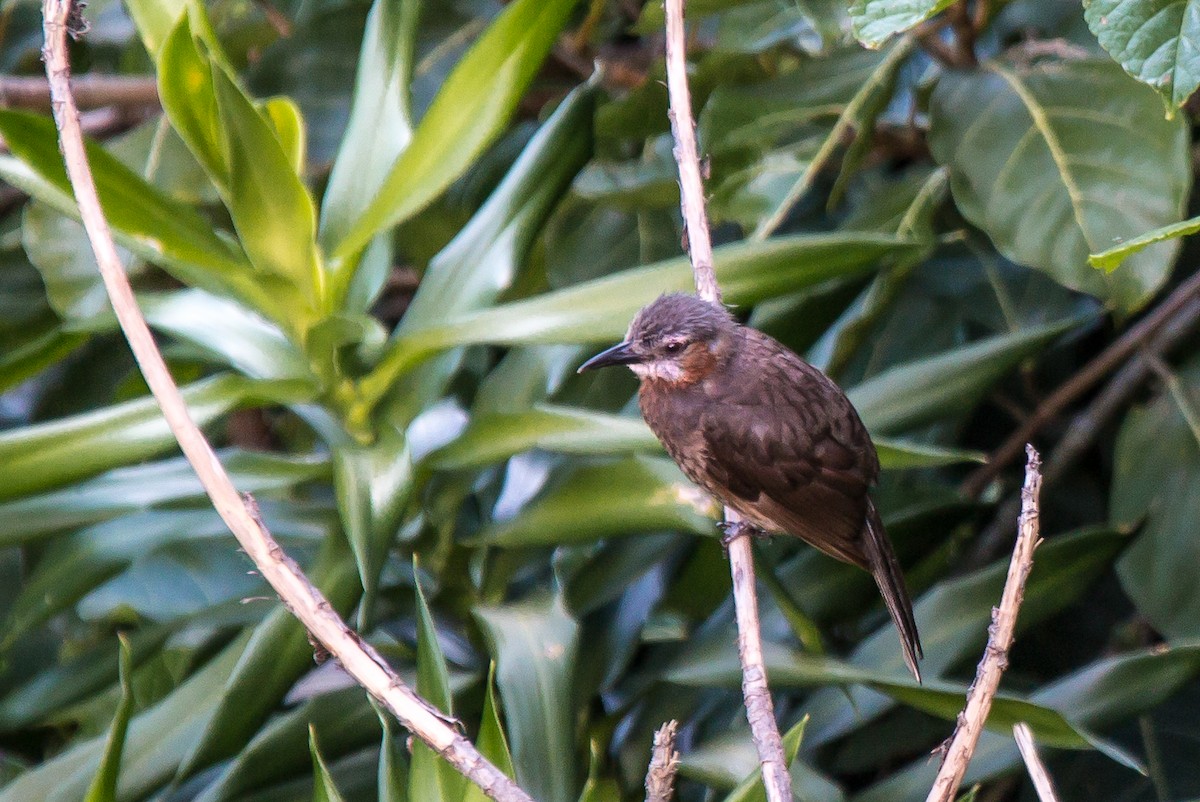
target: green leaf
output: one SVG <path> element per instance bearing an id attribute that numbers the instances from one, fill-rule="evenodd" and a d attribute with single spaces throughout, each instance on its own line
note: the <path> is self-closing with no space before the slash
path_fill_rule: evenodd
<path id="1" fill-rule="evenodd" d="M 366 210 L 347 228 L 327 227 L 322 233 L 322 243 L 340 262 L 354 257 L 378 232 L 412 216 L 443 192 L 501 132 L 556 39 L 575 0 L 517 0 L 507 6 L 447 78 L 403 153 L 396 161 Z"/>
<path id="2" fill-rule="evenodd" d="M 724 802 L 767 802 L 766 790 L 762 781 L 762 771 L 761 766 L 744 779 L 725 799 Z M 804 717 L 783 735 L 783 746 L 785 758 L 790 768 L 794 763 L 802 742 L 804 730 L 808 721 L 808 717 Z"/>
<path id="3" fill-rule="evenodd" d="M 914 607 L 925 653 L 922 670 L 929 682 L 966 658 L 973 662 L 986 640 L 992 609 L 1001 593 L 1009 562 L 1006 558 L 982 570 L 958 579 L 942 581 L 918 599 Z M 1058 611 L 1082 594 L 1125 544 L 1123 536 L 1110 530 L 1092 529 L 1050 538 L 1039 549 L 1027 585 L 1018 625 L 1019 633 L 1038 621 Z M 848 694 L 829 687 L 811 695 L 802 708 L 812 719 L 805 742 L 812 748 L 828 743 L 874 719 L 893 705 L 888 698 L 875 693 L 851 689 Z M 897 678 L 904 678 L 905 671 L 895 632 L 889 621 L 857 647 L 849 662 Z"/>
<path id="4" fill-rule="evenodd" d="M 346 444 L 334 449 L 334 486 L 338 501 L 338 509 L 344 530 L 352 548 L 364 592 L 364 598 L 359 612 L 361 629 L 368 630 L 373 614 L 380 573 L 400 527 L 405 507 L 411 495 L 413 484 L 412 464 L 406 441 L 398 434 L 385 434 L 375 443 L 369 446 Z"/>
<path id="5" fill-rule="evenodd" d="M 316 382 L 303 355 L 278 327 L 237 303 L 201 290 L 191 289 L 162 294 L 142 294 L 138 296 L 139 304 L 151 327 L 189 344 L 220 363 L 254 379 L 279 381 L 292 380 L 309 386 L 314 396 Z"/>
<path id="6" fill-rule="evenodd" d="M 496 696 L 495 685 L 496 665 L 494 661 L 490 665 L 487 679 L 486 694 L 476 746 L 480 753 L 502 772 L 511 778 L 516 776 L 507 740 L 500 717 Z M 461 802 L 488 802 L 489 798 L 475 783 L 467 783 Z"/>
<path id="7" fill-rule="evenodd" d="M 183 457 L 116 469 L 60 490 L 15 499 L 0 504 L 0 545 L 8 546 L 31 541 L 64 529 L 82 526 L 157 505 L 201 501 L 207 506 L 207 497 L 193 470 Z M 289 456 L 232 449 L 217 453 L 238 490 L 259 495 L 276 495 L 304 482 L 328 480 L 329 462 L 322 456 Z"/>
<path id="8" fill-rule="evenodd" d="M 347 231 L 365 210 L 384 184 L 389 169 L 411 141 L 413 123 L 408 92 L 412 74 L 414 40 L 422 5 L 420 1 L 375 0 L 368 15 L 359 55 L 354 95 L 349 118 L 329 179 L 322 203 L 320 225 L 323 241 L 328 230 Z"/>
<path id="9" fill-rule="evenodd" d="M 372 700 L 372 706 L 375 710 L 381 723 L 382 739 L 380 746 L 380 755 L 378 779 L 378 802 L 408 802 L 408 765 L 399 753 L 406 736 L 396 733 L 391 714 L 384 710 L 379 704 Z"/>
<path id="10" fill-rule="evenodd" d="M 986 454 L 978 451 L 961 449 L 944 448 L 888 438 L 873 437 L 881 467 L 886 470 L 936 467 L 967 462 L 986 463 Z"/>
<path id="11" fill-rule="evenodd" d="M 1028 696 L 1029 702 L 1069 715 L 1079 726 L 1099 730 L 1153 708 L 1176 692 L 1200 672 L 1200 646 L 1188 644 L 1172 648 L 1161 647 L 1097 661 L 1044 686 Z M 916 802 L 925 798 L 938 766 L 922 759 L 855 796 L 856 802 Z M 984 732 L 979 741 L 965 777 L 966 784 L 996 777 L 1021 765 L 1021 758 L 1010 733 Z"/>
<path id="12" fill-rule="evenodd" d="M 1079 321 L 1068 320 L 989 338 L 911 363 L 893 367 L 855 386 L 848 394 L 870 431 L 888 434 L 912 429 L 922 424 L 950 415 L 960 415 L 969 411 L 994 384 L 1024 359 L 1037 353 L 1048 343 Z"/>
<path id="13" fill-rule="evenodd" d="M 576 716 L 572 679 L 577 657 L 579 625 L 567 612 L 558 598 L 492 607 L 477 607 L 474 612 L 489 642 L 497 667 L 496 679 L 507 716 L 508 732 L 520 787 L 542 802 L 575 802 L 578 792 L 575 777 L 574 731 Z"/>
<path id="14" fill-rule="evenodd" d="M 110 316 L 111 306 L 87 236 L 81 224 L 38 201 L 32 201 L 24 207 L 21 223 L 21 241 L 29 260 L 38 270 L 45 284 L 47 299 L 60 318 L 73 324 L 85 323 Z M 137 275 L 139 266 L 128 251 L 119 248 L 120 261 L 132 275 Z"/>
<path id="15" fill-rule="evenodd" d="M 187 16 L 181 18 L 163 48 L 159 79 L 163 106 L 177 131 L 212 179 L 228 209 L 244 250 L 257 271 L 274 279 L 272 285 L 294 297 L 298 290 L 301 309 L 292 309 L 293 329 L 304 330 L 310 314 L 325 303 L 325 275 L 315 243 L 315 207 L 274 127 L 255 106 L 216 59 L 201 51 Z"/>
<path id="16" fill-rule="evenodd" d="M 930 148 L 935 158 L 950 169 L 952 193 L 964 216 L 986 231 L 1007 258 L 1043 271 L 1065 286 L 1094 295 L 1128 312 L 1138 308 L 1167 280 L 1178 244 L 1164 241 L 1130 257 L 1122 270 L 1104 274 L 1088 266 L 1087 254 L 1181 219 L 1190 182 L 1186 126 L 1182 119 L 1163 120 L 1161 105 L 1150 90 L 1132 82 L 1110 61 L 1078 60 L 1016 68 L 993 62 L 980 71 L 947 73 L 940 78 L 931 100 Z"/>
<path id="17" fill-rule="evenodd" d="M 431 260 L 418 289 L 398 327 L 397 336 L 439 325 L 444 320 L 492 305 L 513 282 L 530 259 L 530 252 L 550 213 L 576 173 L 591 154 L 591 130 L 596 87 L 587 84 L 573 91 L 526 145 L 497 188 L 452 241 Z M 425 364 L 415 376 L 394 392 L 390 418 L 407 422 L 441 396 L 458 366 L 461 354 L 453 351 Z"/>
<path id="18" fill-rule="evenodd" d="M 1104 49 L 1132 76 L 1157 89 L 1168 103 L 1181 108 L 1200 84 L 1200 3 L 1195 0 L 1088 0 L 1084 4 L 1086 22 Z"/>
<path id="19" fill-rule="evenodd" d="M 690 264 L 682 257 L 653 265 L 637 268 L 540 296 L 464 315 L 435 327 L 426 328 L 394 339 L 377 369 L 361 382 L 361 393 L 368 402 L 380 398 L 397 378 L 439 350 L 474 343 L 595 343 L 622 337 L 636 311 L 662 293 L 693 290 Z M 883 259 L 917 252 L 923 245 L 888 235 L 843 233 L 798 235 L 754 243 L 739 243 L 715 248 L 714 257 L 717 275 L 729 304 L 749 304 L 831 279 L 866 272 Z"/>
<path id="20" fill-rule="evenodd" d="M 1194 359 L 1177 380 L 1150 403 L 1131 409 L 1121 427 L 1116 442 L 1109 517 L 1114 525 L 1129 531 L 1141 525 L 1135 540 L 1116 565 L 1121 584 L 1141 614 L 1158 630 L 1172 640 L 1200 637 L 1200 594 L 1194 582 L 1184 580 L 1193 559 L 1200 559 L 1200 544 L 1195 536 L 1195 511 L 1200 503 L 1200 443 L 1191 424 L 1196 420 L 1195 410 L 1200 407 L 1200 365 Z"/>
<path id="21" fill-rule="evenodd" d="M 234 666 L 247 641 L 245 636 L 236 639 L 154 706 L 135 715 L 130 723 L 126 737 L 119 788 L 120 799 L 143 797 L 170 781 L 182 756 L 211 716 L 221 686 Z M 0 789 L 0 802 L 25 802 L 29 800 L 82 799 L 102 759 L 107 738 L 97 737 L 81 741 Z"/>
<path id="22" fill-rule="evenodd" d="M 912 28 L 953 4 L 953 0 L 853 0 L 850 9 L 850 16 L 854 35 L 865 47 L 876 48 L 893 35 Z"/>
<path id="23" fill-rule="evenodd" d="M 712 534 L 718 507 L 709 496 L 692 485 L 671 461 L 664 458 L 635 458 L 595 465 L 586 465 L 575 470 L 528 505 L 514 518 L 487 526 L 476 536 L 475 541 L 504 546 L 556 545 L 570 543 L 586 543 L 609 537 L 676 529 L 701 534 Z"/>
<path id="24" fill-rule="evenodd" d="M 415 588 L 417 603 L 417 693 L 444 714 L 453 716 L 453 702 L 447 663 L 437 636 L 437 629 L 422 588 L 419 573 L 415 573 Z M 410 766 L 408 794 L 410 799 L 434 802 L 457 802 L 463 798 L 466 779 L 446 761 L 423 742 L 413 742 Z"/>
<path id="25" fill-rule="evenodd" d="M 138 399 L 63 419 L 0 432 L 0 499 L 17 497 L 49 489 L 117 467 L 169 451 L 177 445 L 152 396 Z M 193 420 L 200 426 L 209 424 L 230 410 L 282 391 L 290 392 L 288 386 L 253 382 L 229 374 L 187 385 L 181 389 Z"/>
<path id="26" fill-rule="evenodd" d="M 1184 237 L 1200 231 L 1200 216 L 1189 219 L 1150 231 L 1099 253 L 1089 254 L 1089 262 L 1094 267 L 1106 270 L 1113 270 L 1120 266 L 1126 258 L 1155 243 L 1174 238 Z"/>
<path id="27" fill-rule="evenodd" d="M 219 294 L 228 293 L 277 320 L 280 302 L 270 293 L 287 288 L 263 286 L 254 276 L 243 253 L 224 239 L 190 206 L 171 200 L 100 147 L 89 142 L 87 152 L 105 216 L 121 244 L 139 256 L 164 268 L 184 282 Z M 43 117 L 0 109 L 0 132 L 14 155 L 0 157 L 0 177 L 65 215 L 78 219 L 78 212 L 57 145 L 57 133 L 52 121 Z"/>
<path id="28" fill-rule="evenodd" d="M 157 60 L 163 45 L 185 10 L 188 0 L 128 0 L 126 7 L 135 24 L 148 53 Z"/>
<path id="29" fill-rule="evenodd" d="M 575 408 L 541 404 L 521 412 L 500 412 L 474 416 L 465 431 L 448 445 L 430 453 L 421 465 L 432 470 L 455 470 L 480 467 L 507 459 L 515 454 L 532 449 L 572 454 L 600 455 L 625 453 L 631 451 L 661 451 L 661 445 L 643 422 L 628 417 Z"/>
<path id="30" fill-rule="evenodd" d="M 175 779 L 182 780 L 215 763 L 237 754 L 250 740 L 280 703 L 297 679 L 312 665 L 313 647 L 304 628 L 287 609 L 280 606 L 274 608 L 256 627 L 241 653 L 236 666 L 228 675 L 219 690 L 213 692 L 214 710 L 204 726 L 193 731 L 189 749 L 179 762 Z M 312 582 L 320 589 L 335 611 L 342 616 L 356 603 L 360 592 L 352 561 L 346 551 L 344 541 L 332 536 L 325 539 L 320 556 L 308 573 Z"/>
<path id="31" fill-rule="evenodd" d="M 310 735 L 309 741 L 313 767 L 313 802 L 343 802 L 343 798 L 335 783 L 323 758 L 318 747 L 315 727 L 310 725 L 309 731 Z"/>
<path id="32" fill-rule="evenodd" d="M 132 659 L 129 641 L 125 635 L 118 634 L 118 651 L 120 698 L 107 739 L 99 770 L 95 776 L 84 798 L 84 802 L 117 802 L 117 785 L 126 736 L 134 708 L 134 699 L 132 683 Z"/>

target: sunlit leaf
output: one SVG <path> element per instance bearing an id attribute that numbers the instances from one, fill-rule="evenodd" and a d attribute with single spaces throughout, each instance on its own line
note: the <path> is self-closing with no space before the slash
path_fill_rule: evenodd
<path id="1" fill-rule="evenodd" d="M 1089 0 L 1084 3 L 1085 19 L 1100 43 L 1129 74 L 1156 88 L 1173 107 L 1181 107 L 1200 84 L 1200 4 L 1193 0 Z"/>
<path id="2" fill-rule="evenodd" d="M 1093 267 L 1108 270 L 1113 270 L 1120 266 L 1126 258 L 1155 243 L 1174 238 L 1185 237 L 1200 231 L 1200 217 L 1196 217 L 1150 231 L 1101 252 L 1088 255 L 1089 261 Z"/>
<path id="3" fill-rule="evenodd" d="M 953 4 L 953 0 L 853 0 L 849 11 L 854 34 L 861 43 L 869 47 L 879 47 L 887 38 L 913 27 Z"/>

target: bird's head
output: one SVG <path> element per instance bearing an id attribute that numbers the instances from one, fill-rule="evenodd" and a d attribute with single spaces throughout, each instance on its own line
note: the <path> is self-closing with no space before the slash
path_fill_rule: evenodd
<path id="1" fill-rule="evenodd" d="M 624 341 L 592 357 L 579 368 L 579 372 L 614 365 L 627 365 L 640 379 L 678 386 L 691 384 L 702 379 L 715 369 L 728 352 L 736 322 L 724 308 L 707 302 L 693 295 L 677 293 L 661 296 L 638 313 L 629 328 Z"/>

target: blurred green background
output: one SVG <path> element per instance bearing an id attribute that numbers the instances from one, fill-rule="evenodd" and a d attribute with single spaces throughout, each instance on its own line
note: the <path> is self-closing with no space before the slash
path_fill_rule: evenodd
<path id="1" fill-rule="evenodd" d="M 72 54 L 99 190 L 142 304 L 192 408 L 242 490 L 255 494 L 270 529 L 373 644 L 540 802 L 639 800 L 654 728 L 680 720 L 681 800 L 753 799 L 756 758 L 744 723 L 727 565 L 715 535 L 713 505 L 684 479 L 639 420 L 627 371 L 574 375 L 582 359 L 619 338 L 636 310 L 662 292 L 689 288 L 663 82 L 660 5 L 629 0 L 214 0 L 97 0 Z M 926 686 L 913 685 L 870 577 L 783 537 L 756 545 L 769 673 L 801 800 L 923 800 L 937 767 L 927 756 L 949 733 L 998 600 L 1016 524 L 1020 458 L 983 463 L 1031 417 L 1046 461 L 1042 533 L 1009 672 L 969 774 L 978 800 L 1033 800 L 1010 730 L 1029 721 L 1065 800 L 1200 799 L 1200 339 L 1195 207 L 1195 88 L 1200 79 L 1200 3 L 943 0 L 694 0 L 689 51 L 720 280 L 735 313 L 796 349 L 846 387 L 876 439 L 885 471 L 876 497 L 918 603 Z M 315 664 L 312 646 L 237 550 L 178 452 L 115 327 L 61 165 L 39 60 L 40 8 L 10 0 L 0 14 L 0 410 L 0 800 L 481 800 L 479 794 L 370 704 L 333 664 Z"/>

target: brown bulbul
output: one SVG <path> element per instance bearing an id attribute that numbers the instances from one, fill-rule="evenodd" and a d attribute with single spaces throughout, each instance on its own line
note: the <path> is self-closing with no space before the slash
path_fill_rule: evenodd
<path id="1" fill-rule="evenodd" d="M 770 336 L 738 323 L 724 308 L 690 295 L 669 293 L 642 309 L 630 325 L 625 341 L 589 359 L 578 371 L 627 364 L 640 380 L 639 403 L 646 422 L 686 475 L 754 526 L 768 533 L 791 533 L 836 559 L 861 567 L 873 575 L 900 636 L 905 662 L 919 682 L 922 651 L 909 597 L 898 561 L 868 492 L 878 477 L 879 462 L 870 436 L 848 398 L 834 382 Z"/>

